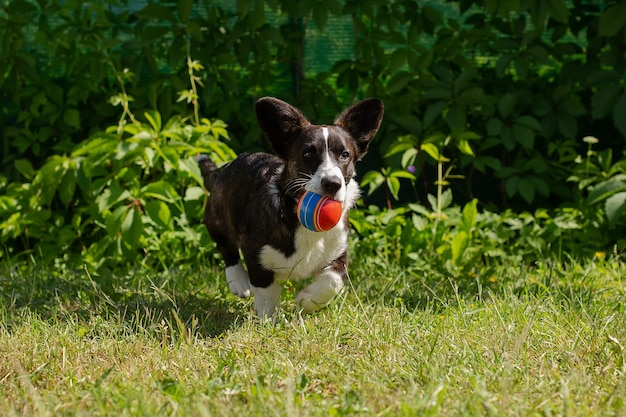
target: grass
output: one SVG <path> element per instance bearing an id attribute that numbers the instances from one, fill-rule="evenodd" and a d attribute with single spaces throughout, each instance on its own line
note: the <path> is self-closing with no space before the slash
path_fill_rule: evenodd
<path id="1" fill-rule="evenodd" d="M 353 263 L 351 284 L 326 310 L 302 317 L 292 311 L 295 287 L 286 286 L 283 315 L 275 322 L 258 322 L 251 313 L 252 303 L 229 295 L 218 270 L 210 268 L 163 273 L 145 270 L 94 277 L 87 271 L 52 272 L 38 267 L 5 266 L 0 273 L 0 416 L 112 415 L 117 416 L 177 415 L 182 416 L 342 416 L 347 415 L 416 416 L 488 415 L 507 416 L 573 416 L 626 415 L 626 360 L 625 267 L 616 261 L 600 260 L 564 266 L 556 263 L 526 267 L 501 267 L 481 286 L 476 278 L 463 282 L 427 279 L 421 272 L 395 266 L 381 268 Z"/>

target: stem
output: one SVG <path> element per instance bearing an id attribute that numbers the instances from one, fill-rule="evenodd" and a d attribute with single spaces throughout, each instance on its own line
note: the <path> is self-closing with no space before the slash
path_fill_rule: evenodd
<path id="1" fill-rule="evenodd" d="M 192 93 L 192 103 L 194 110 L 194 117 L 193 124 L 197 127 L 200 123 L 199 116 L 199 112 L 198 91 L 196 83 L 196 77 L 194 74 L 194 69 L 193 62 L 191 58 L 191 52 L 190 50 L 191 40 L 189 36 L 187 38 L 187 59 L 188 73 L 190 81 Z"/>
<path id="2" fill-rule="evenodd" d="M 122 136 L 121 135 L 125 120 L 127 116 L 133 124 L 139 124 L 130 109 L 129 102 L 130 104 L 130 98 L 127 93 L 125 86 L 124 80 L 120 73 L 117 69 L 112 59 L 108 53 L 106 49 L 101 47 L 100 49 L 103 51 L 107 63 L 111 68 L 119 85 L 121 91 L 122 97 L 122 106 L 123 112 L 118 123 L 118 135 Z M 96 37 L 97 41 L 100 42 L 99 37 Z"/>
<path id="3" fill-rule="evenodd" d="M 443 164 L 440 159 L 437 163 L 437 175 L 438 179 L 437 186 L 437 202 L 436 213 L 438 218 L 441 218 L 442 205 L 443 179 Z"/>

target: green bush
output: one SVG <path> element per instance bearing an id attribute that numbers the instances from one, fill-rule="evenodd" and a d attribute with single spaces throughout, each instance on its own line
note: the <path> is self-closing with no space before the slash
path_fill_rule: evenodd
<path id="1" fill-rule="evenodd" d="M 194 156 L 200 153 L 210 154 L 216 162 L 231 160 L 235 154 L 222 140 L 229 136 L 222 121 L 204 119 L 196 126 L 184 122 L 177 116 L 163 124 L 159 113 L 145 113 L 147 122 L 116 126 L 95 134 L 72 149 L 68 156 L 53 156 L 37 171 L 26 160 L 17 161 L 16 165 L 29 182 L 9 184 L 0 198 L 0 240 L 6 249 L 0 257 L 31 254 L 48 262 L 57 260 L 85 262 L 96 267 L 114 263 L 139 261 L 167 265 L 173 260 L 202 259 L 214 250 L 202 223 L 205 193 L 201 176 Z"/>
<path id="2" fill-rule="evenodd" d="M 93 3 L 53 0 L 14 0 L 0 8 L 0 84 L 2 171 L 12 180 L 19 178 L 12 162 L 24 157 L 38 168 L 49 155 L 68 151 L 89 132 L 111 126 L 118 113 L 106 100 L 118 94 L 121 77 L 135 114 L 157 109 L 164 119 L 189 112 L 184 99 L 196 99 L 204 113 L 228 122 L 236 152 L 266 147 L 255 121 L 252 102 L 262 95 L 275 94 L 300 106 L 313 120 L 326 121 L 357 97 L 376 95 L 386 101 L 386 121 L 366 165 L 369 170 L 387 164 L 389 173 L 405 169 L 392 151 L 400 142 L 413 148 L 415 175 L 425 176 L 419 190 L 427 194 L 434 175 L 432 162 L 424 153 L 424 146 L 438 148 L 459 178 L 455 199 L 460 202 L 476 198 L 494 208 L 552 206 L 572 201 L 572 189 L 565 184 L 587 134 L 600 138 L 602 148 L 621 154 L 626 133 L 626 91 L 623 75 L 626 71 L 624 3 L 616 0 L 599 3 L 575 0 L 534 1 L 435 1 L 422 4 L 411 0 L 357 2 L 337 0 L 306 2 L 246 0 L 235 3 L 225 1 L 132 3 L 115 0 Z M 192 58 L 197 60 L 197 76 L 205 83 L 195 96 L 187 94 L 189 64 Z M 394 191 L 390 193 L 407 203 L 415 197 Z"/>

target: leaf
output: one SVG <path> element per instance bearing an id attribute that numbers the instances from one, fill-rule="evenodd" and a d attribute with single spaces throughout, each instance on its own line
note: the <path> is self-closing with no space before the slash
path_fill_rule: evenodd
<path id="1" fill-rule="evenodd" d="M 403 129 L 413 134 L 417 135 L 421 135 L 422 129 L 422 123 L 416 116 L 409 114 L 405 115 L 399 116 L 392 116 L 392 120 L 397 124 Z"/>
<path id="2" fill-rule="evenodd" d="M 264 2 L 261 0 L 254 0 L 254 7 L 252 11 L 249 16 L 248 24 L 251 29 L 256 30 L 262 27 L 266 22 L 264 7 Z"/>
<path id="3" fill-rule="evenodd" d="M 513 197 L 518 191 L 518 186 L 520 179 L 518 176 L 514 175 L 505 180 L 505 191 L 508 197 Z"/>
<path id="4" fill-rule="evenodd" d="M 67 207 L 69 206 L 74 196 L 77 180 L 77 171 L 69 167 L 65 172 L 61 181 L 59 185 L 58 191 L 59 197 L 62 203 Z"/>
<path id="5" fill-rule="evenodd" d="M 465 107 L 459 104 L 457 104 L 450 107 L 448 112 L 446 116 L 446 122 L 449 128 L 452 130 L 464 128 L 466 127 L 466 120 L 467 116 Z"/>
<path id="6" fill-rule="evenodd" d="M 614 226 L 620 217 L 626 210 L 626 192 L 620 192 L 613 195 L 606 200 L 605 205 L 605 212 L 610 224 Z"/>
<path id="7" fill-rule="evenodd" d="M 188 187 L 185 192 L 184 201 L 190 201 L 201 200 L 205 197 L 205 192 L 204 188 L 197 186 L 191 186 L 193 187 Z"/>
<path id="8" fill-rule="evenodd" d="M 533 186 L 542 196 L 546 197 L 548 196 L 550 191 L 548 183 L 540 177 L 532 176 L 529 179 Z"/>
<path id="9" fill-rule="evenodd" d="M 398 140 L 394 142 L 388 151 L 384 155 L 385 159 L 393 155 L 412 149 L 414 149 L 417 143 L 417 140 L 410 140 L 416 137 L 412 135 L 406 135 L 398 138 Z"/>
<path id="10" fill-rule="evenodd" d="M 160 132 L 162 128 L 162 122 L 160 114 L 158 111 L 149 111 L 144 113 L 144 115 L 155 132 Z"/>
<path id="11" fill-rule="evenodd" d="M 370 171 L 366 173 L 361 181 L 361 186 L 369 185 L 368 195 L 371 195 L 376 189 L 380 188 L 385 181 L 385 177 L 380 172 L 376 171 Z"/>
<path id="12" fill-rule="evenodd" d="M 133 204 L 127 210 L 120 227 L 122 241 L 125 246 L 131 249 L 137 248 L 140 239 L 143 232 L 143 226 L 142 217 L 137 208 Z"/>
<path id="13" fill-rule="evenodd" d="M 328 10 L 324 7 L 314 7 L 313 10 L 313 18 L 315 22 L 315 23 L 320 30 L 321 31 L 323 31 L 325 27 L 328 20 Z"/>
<path id="14" fill-rule="evenodd" d="M 475 156 L 475 155 L 468 141 L 463 139 L 464 140 L 458 140 L 456 144 L 457 148 L 464 154 L 466 155 Z"/>
<path id="15" fill-rule="evenodd" d="M 541 132 L 542 128 L 540 124 L 537 120 L 537 119 L 531 116 L 525 115 L 520 117 L 516 120 L 516 124 L 529 128 L 536 132 Z"/>
<path id="16" fill-rule="evenodd" d="M 518 189 L 519 193 L 528 204 L 532 203 L 535 197 L 535 189 L 532 183 L 529 179 L 525 178 L 519 178 Z"/>
<path id="17" fill-rule="evenodd" d="M 120 206 L 112 212 L 106 219 L 105 229 L 110 236 L 114 237 L 119 234 L 122 221 L 124 218 L 124 216 L 129 208 L 128 206 Z"/>
<path id="18" fill-rule="evenodd" d="M 496 64 L 496 73 L 499 77 L 503 77 L 507 69 L 508 68 L 515 57 L 515 55 L 511 54 L 505 54 L 501 56 L 500 57 Z"/>
<path id="19" fill-rule="evenodd" d="M 623 28 L 626 23 L 626 2 L 621 1 L 616 4 L 605 11 L 600 17 L 598 21 L 598 28 L 600 36 L 608 37 L 612 37 L 618 34 L 619 31 Z"/>
<path id="20" fill-rule="evenodd" d="M 591 102 L 592 117 L 595 119 L 601 119 L 610 114 L 621 93 L 620 89 L 616 88 L 614 84 L 606 87 L 599 89 L 593 94 Z"/>
<path id="21" fill-rule="evenodd" d="M 508 127 L 504 127 L 502 133 L 501 139 L 503 144 L 506 149 L 506 150 L 511 151 L 515 148 L 516 144 L 515 137 L 512 128 Z"/>
<path id="22" fill-rule="evenodd" d="M 147 197 L 155 198 L 163 201 L 171 203 L 175 202 L 178 198 L 178 196 L 172 185 L 165 181 L 161 180 L 156 182 L 149 183 L 149 184 L 142 188 L 141 192 L 142 196 Z"/>
<path id="23" fill-rule="evenodd" d="M 502 133 L 503 124 L 501 120 L 496 118 L 490 118 L 487 123 L 487 131 L 488 135 L 493 136 L 498 136 Z"/>
<path id="24" fill-rule="evenodd" d="M 138 12 L 139 15 L 158 20 L 168 20 L 173 22 L 175 21 L 173 13 L 169 9 L 163 5 L 158 3 L 148 3 L 143 9 Z M 159 28 L 162 34 L 163 29 Z"/>
<path id="25" fill-rule="evenodd" d="M 68 108 L 64 111 L 63 116 L 63 120 L 65 124 L 71 127 L 78 129 L 80 129 L 80 114 L 77 109 L 73 108 Z"/>
<path id="26" fill-rule="evenodd" d="M 389 190 L 394 199 L 397 200 L 399 199 L 400 182 L 399 182 L 398 178 L 397 178 L 393 176 L 390 176 L 386 178 L 386 182 Z"/>
<path id="27" fill-rule="evenodd" d="M 613 121 L 615 125 L 623 136 L 626 136 L 626 92 L 624 92 L 618 100 L 613 108 Z"/>
<path id="28" fill-rule="evenodd" d="M 552 18 L 557 21 L 561 23 L 568 24 L 568 8 L 567 3 L 563 0 L 548 0 L 548 10 Z"/>
<path id="29" fill-rule="evenodd" d="M 30 161 L 26 159 L 18 159 L 14 161 L 14 163 L 15 169 L 23 175 L 26 179 L 31 180 L 36 174 L 34 169 Z"/>
<path id="30" fill-rule="evenodd" d="M 449 206 L 452 202 L 452 193 L 451 189 L 447 189 L 442 192 L 440 201 L 435 195 L 429 194 L 427 195 L 427 199 L 429 203 L 432 210 L 436 211 L 439 209 L 443 210 Z"/>
<path id="31" fill-rule="evenodd" d="M 38 171 L 32 184 L 38 189 L 40 189 L 43 197 L 43 204 L 49 204 L 54 197 L 59 185 L 60 181 L 62 178 L 60 174 L 63 170 L 63 158 L 58 156 L 54 156 Z"/>
<path id="32" fill-rule="evenodd" d="M 204 179 L 203 179 L 198 165 L 194 157 L 190 157 L 185 159 L 180 159 L 178 162 L 178 168 L 180 171 L 189 173 L 192 178 L 200 185 L 204 185 Z"/>
<path id="33" fill-rule="evenodd" d="M 407 171 L 401 170 L 396 170 L 390 174 L 390 177 L 399 178 L 403 178 L 413 180 L 415 180 L 415 176 L 411 173 Z"/>
<path id="34" fill-rule="evenodd" d="M 532 130 L 526 127 L 517 124 L 513 126 L 512 131 L 513 136 L 516 142 L 520 144 L 523 148 L 527 149 L 531 149 L 533 148 L 535 136 Z"/>
<path id="35" fill-rule="evenodd" d="M 527 77 L 530 67 L 530 62 L 528 54 L 521 54 L 514 60 L 514 64 L 515 68 L 517 74 L 520 79 L 525 80 Z"/>
<path id="36" fill-rule="evenodd" d="M 396 94 L 407 87 L 413 75 L 405 71 L 399 71 L 391 77 L 392 78 L 388 81 L 386 89 L 388 93 L 392 94 Z"/>
<path id="37" fill-rule="evenodd" d="M 434 121 L 438 117 L 442 114 L 443 111 L 448 105 L 447 101 L 438 101 L 429 105 L 426 110 L 424 114 L 424 127 L 426 128 L 430 126 Z"/>
<path id="38" fill-rule="evenodd" d="M 189 16 L 193 7 L 193 0 L 178 0 L 177 3 L 178 12 L 180 20 L 185 24 L 188 20 Z"/>
<path id="39" fill-rule="evenodd" d="M 591 191 L 587 199 L 587 205 L 592 205 L 597 203 L 609 197 L 614 194 L 622 191 L 626 191 L 626 182 L 618 180 L 610 179 L 595 186 Z"/>
<path id="40" fill-rule="evenodd" d="M 481 87 L 472 87 L 460 93 L 459 99 L 463 104 L 487 103 L 487 99 L 485 93 Z"/>
<path id="41" fill-rule="evenodd" d="M 401 163 L 404 168 L 409 167 L 409 166 L 414 164 L 416 156 L 418 155 L 418 150 L 414 148 L 410 148 L 405 151 L 402 156 Z"/>
<path id="42" fill-rule="evenodd" d="M 131 197 L 130 192 L 121 186 L 117 180 L 112 180 L 108 187 L 105 188 L 96 198 L 96 202 L 98 210 L 101 213 L 111 209 L 117 203 Z"/>
<path id="43" fill-rule="evenodd" d="M 455 235 L 451 244 L 451 261 L 454 265 L 458 265 L 459 260 L 467 248 L 469 241 L 469 237 L 467 233 L 463 231 L 461 231 Z"/>
<path id="44" fill-rule="evenodd" d="M 575 139 L 578 129 L 577 122 L 575 118 L 571 115 L 566 113 L 558 113 L 557 120 L 560 133 L 565 137 L 571 139 Z"/>
<path id="45" fill-rule="evenodd" d="M 388 66 L 391 71 L 396 71 L 402 67 L 407 61 L 407 52 L 405 48 L 398 48 L 393 50 L 388 56 Z"/>
<path id="46" fill-rule="evenodd" d="M 459 224 L 459 228 L 463 231 L 469 234 L 476 223 L 477 213 L 477 199 L 473 199 L 464 206 L 462 213 L 461 223 Z"/>
<path id="47" fill-rule="evenodd" d="M 439 149 L 438 148 L 435 144 L 431 143 L 424 143 L 420 145 L 420 149 L 425 152 L 432 158 L 436 161 L 439 161 L 440 157 Z"/>
<path id="48" fill-rule="evenodd" d="M 116 148 L 119 143 L 119 139 L 115 136 L 105 136 L 101 137 L 97 137 L 93 139 L 85 141 L 76 146 L 73 150 L 71 156 L 80 156 L 94 154 L 103 154 L 113 152 Z"/>
<path id="49" fill-rule="evenodd" d="M 567 99 L 562 101 L 560 105 L 561 109 L 565 112 L 573 116 L 582 116 L 587 114 L 587 110 L 581 102 L 577 97 L 570 97 Z"/>
<path id="50" fill-rule="evenodd" d="M 509 93 L 502 96 L 498 104 L 498 109 L 501 116 L 505 119 L 510 117 L 514 109 L 516 102 L 516 97 Z"/>
<path id="51" fill-rule="evenodd" d="M 146 213 L 151 220 L 156 224 L 161 227 L 166 229 L 170 227 L 171 219 L 171 212 L 167 204 L 162 201 L 155 200 L 151 200 L 145 205 L 145 209 Z"/>

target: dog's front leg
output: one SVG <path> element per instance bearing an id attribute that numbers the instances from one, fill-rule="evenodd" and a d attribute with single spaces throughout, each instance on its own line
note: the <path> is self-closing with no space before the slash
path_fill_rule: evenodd
<path id="1" fill-rule="evenodd" d="M 347 275 L 347 266 L 343 259 L 339 259 L 327 266 L 315 277 L 313 282 L 301 291 L 296 298 L 297 309 L 301 310 L 304 313 L 309 313 L 322 308 L 328 305 L 344 286 L 344 280 Z"/>
<path id="2" fill-rule="evenodd" d="M 254 304 L 259 318 L 263 319 L 271 317 L 274 313 L 279 303 L 282 288 L 280 284 L 275 281 L 267 287 L 257 287 L 251 286 L 254 297 Z"/>
<path id="3" fill-rule="evenodd" d="M 268 270 L 258 264 L 258 259 L 256 262 L 249 265 L 249 273 L 252 293 L 254 296 L 254 303 L 258 317 L 262 319 L 271 317 L 279 303 L 282 287 L 279 282 L 275 280 L 273 271 Z"/>

